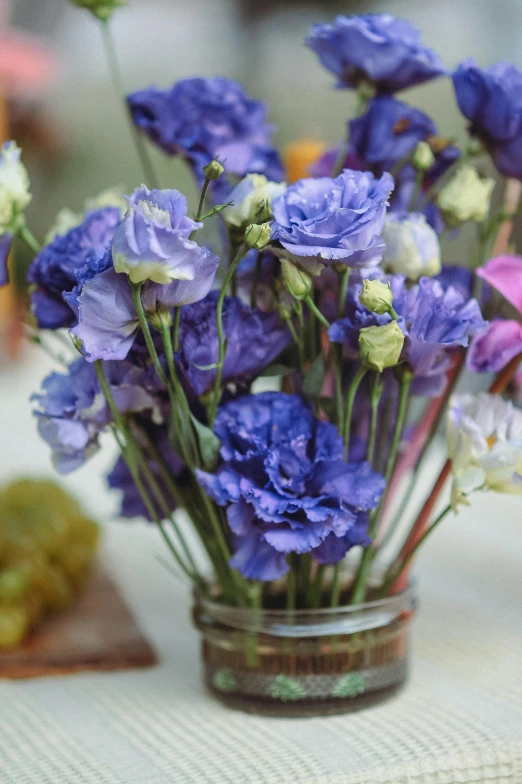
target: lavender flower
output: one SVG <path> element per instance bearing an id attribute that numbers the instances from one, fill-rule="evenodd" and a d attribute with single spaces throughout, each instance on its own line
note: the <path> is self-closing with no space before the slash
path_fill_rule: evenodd
<path id="1" fill-rule="evenodd" d="M 289 343 L 290 335 L 275 313 L 263 313 L 257 309 L 252 309 L 235 297 L 225 297 L 223 309 L 223 332 L 228 345 L 222 375 L 223 383 L 233 382 L 241 384 L 248 383 L 273 361 Z M 203 394 L 213 385 L 216 375 L 215 363 L 218 359 L 218 341 L 216 321 L 216 308 L 218 292 L 211 292 L 205 299 L 182 310 L 180 330 L 180 350 L 177 360 L 182 374 L 197 395 Z"/>
<path id="2" fill-rule="evenodd" d="M 387 14 L 382 13 L 348 17 L 338 16 L 333 25 L 325 24 L 314 25 L 306 42 L 317 55 L 324 66 L 338 77 L 337 87 L 356 87 L 364 80 L 370 82 L 378 91 L 393 92 L 425 82 L 447 73 L 436 52 L 422 44 L 419 31 L 410 23 Z"/>
<path id="3" fill-rule="evenodd" d="M 73 290 L 77 283 L 76 273 L 88 263 L 95 264 L 103 258 L 121 219 L 120 209 L 109 207 L 88 213 L 81 225 L 75 227 L 62 236 L 58 236 L 38 254 L 28 270 L 28 281 L 35 286 L 31 301 L 33 313 L 40 328 L 55 329 L 72 326 L 75 322 L 75 314 L 62 296 Z"/>
<path id="4" fill-rule="evenodd" d="M 289 187 L 285 193 L 274 201 L 274 236 L 293 257 L 299 257 L 301 264 L 305 259 L 328 263 L 340 263 L 349 266 L 373 266 L 380 261 L 385 245 L 380 235 L 383 225 L 389 196 L 393 188 L 393 178 L 387 173 L 377 180 L 371 173 L 346 170 L 335 179 L 327 177 L 300 180 Z"/>
<path id="5" fill-rule="evenodd" d="M 281 393 L 264 393 L 234 400 L 221 408 L 216 419 L 215 431 L 221 442 L 221 454 L 223 462 L 215 474 L 197 471 L 198 480 L 207 493 L 219 504 L 227 507 L 227 517 L 233 537 L 235 553 L 229 564 L 250 579 L 271 580 L 283 576 L 288 570 L 285 556 L 290 553 L 309 553 L 322 563 L 334 563 L 341 559 L 351 546 L 369 544 L 366 513 L 377 505 L 384 488 L 384 480 L 365 463 L 349 464 L 344 462 L 342 441 L 333 425 L 315 419 L 306 404 L 298 397 Z"/>
<path id="6" fill-rule="evenodd" d="M 473 372 L 499 372 L 516 356 L 522 353 L 522 324 L 514 320 L 496 319 L 490 322 L 486 332 L 478 335 L 473 339 L 466 358 L 467 368 Z"/>
<path id="7" fill-rule="evenodd" d="M 78 324 L 71 330 L 81 342 L 85 356 L 90 362 L 98 359 L 113 360 L 125 359 L 134 343 L 139 324 L 127 277 L 114 271 L 110 251 L 96 268 L 85 266 L 79 273 L 80 285 L 72 292 L 77 304 Z M 155 315 L 158 308 L 165 312 L 177 306 L 188 305 L 206 297 L 212 286 L 220 259 L 207 249 L 198 247 L 198 253 L 192 260 L 192 280 L 174 280 L 168 285 L 146 282 L 141 291 L 141 297 L 145 313 Z"/>
<path id="8" fill-rule="evenodd" d="M 0 235 L 0 287 L 6 285 L 9 281 L 8 261 L 13 235 L 9 234 Z"/>
<path id="9" fill-rule="evenodd" d="M 53 463 L 57 471 L 64 474 L 76 470 L 99 449 L 99 435 L 113 419 L 99 385 L 94 367 L 81 358 L 70 365 L 67 373 L 53 372 L 43 381 L 41 393 L 33 395 L 32 399 L 38 403 L 39 408 L 36 413 L 40 435 L 51 446 Z M 105 372 L 116 404 L 121 413 L 149 411 L 156 419 L 160 415 L 156 401 L 146 388 L 143 371 L 127 363 L 106 363 Z"/>
<path id="10" fill-rule="evenodd" d="M 161 284 L 168 284 L 173 280 L 192 281 L 195 277 L 195 268 L 208 251 L 189 238 L 193 231 L 202 228 L 203 223 L 197 223 L 187 216 L 187 199 L 177 190 L 149 190 L 143 186 L 135 191 L 127 200 L 129 207 L 124 219 L 114 234 L 112 245 L 114 268 L 117 273 L 126 273 L 134 284 L 149 280 Z"/>
<path id="11" fill-rule="evenodd" d="M 481 140 L 489 152 L 498 170 L 507 177 L 522 178 L 522 72 L 514 65 L 502 61 L 485 69 L 479 68 L 472 58 L 468 58 L 462 62 L 453 74 L 453 80 L 457 101 L 461 111 L 471 124 L 470 132 Z"/>
<path id="12" fill-rule="evenodd" d="M 272 129 L 266 122 L 266 108 L 264 104 L 249 97 L 240 84 L 229 79 L 216 77 L 211 79 L 197 78 L 181 80 L 167 91 L 152 87 L 133 93 L 127 98 L 135 125 L 169 155 L 181 155 L 189 161 L 199 179 L 203 178 L 203 167 L 217 156 L 224 163 L 226 172 L 241 177 L 248 173 L 265 174 L 269 180 L 278 181 L 283 180 L 283 169 L 276 151 L 269 143 Z"/>

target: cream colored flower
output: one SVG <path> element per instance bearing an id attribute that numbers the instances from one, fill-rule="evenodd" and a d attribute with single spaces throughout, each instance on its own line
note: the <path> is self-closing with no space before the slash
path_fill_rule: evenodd
<path id="1" fill-rule="evenodd" d="M 234 203 L 221 212 L 224 219 L 230 226 L 240 228 L 258 222 L 258 216 L 266 204 L 270 208 L 274 199 L 282 194 L 286 189 L 286 183 L 276 183 L 268 180 L 264 175 L 256 174 L 249 174 L 241 181 L 231 193 L 230 200 Z"/>
<path id="2" fill-rule="evenodd" d="M 19 219 L 31 200 L 29 176 L 25 167 L 20 160 L 21 150 L 14 141 L 8 141 L 2 146 L 0 156 L 0 234 L 14 234 L 19 226 Z"/>

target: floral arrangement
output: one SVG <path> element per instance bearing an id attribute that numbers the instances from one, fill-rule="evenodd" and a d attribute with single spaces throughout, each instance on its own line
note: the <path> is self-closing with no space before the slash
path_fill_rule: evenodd
<path id="1" fill-rule="evenodd" d="M 416 28 L 387 14 L 338 17 L 333 24 L 314 25 L 305 44 L 336 77 L 338 89 L 353 91 L 355 110 L 342 143 L 315 159 L 306 177 L 287 184 L 283 163 L 272 143 L 265 105 L 250 97 L 239 83 L 223 78 L 188 78 L 165 90 L 153 86 L 125 96 L 146 183 L 125 198 L 111 190 L 86 203 L 84 212 L 63 211 L 41 246 L 27 227 L 23 212 L 30 199 L 28 178 L 15 143 L 4 144 L 0 164 L 0 218 L 5 280 L 7 251 L 15 235 L 35 252 L 29 271 L 33 339 L 43 345 L 68 331 L 77 354 L 68 367 L 50 374 L 34 398 L 40 434 L 51 447 L 54 466 L 63 474 L 77 469 L 99 449 L 101 433 L 111 431 L 121 452 L 107 482 L 122 492 L 122 517 L 145 516 L 157 525 L 178 567 L 205 596 L 211 593 L 231 605 L 264 607 L 280 595 L 288 608 L 334 606 L 392 594 L 405 585 L 412 556 L 440 522 L 474 493 L 489 490 L 522 494 L 522 416 L 516 372 L 522 356 L 522 260 L 508 245 L 512 223 L 517 215 L 522 175 L 522 72 L 505 62 L 483 69 L 467 59 L 451 75 L 459 107 L 468 124 L 469 141 L 463 149 L 440 134 L 432 118 L 397 97 L 403 89 L 449 75 L 438 56 L 424 45 Z M 424 505 L 405 530 L 403 516 L 420 469 L 443 417 L 447 419 L 448 460 Z M 190 214 L 185 196 L 175 189 L 159 190 L 148 154 L 148 143 L 186 162 L 200 190 L 199 206 Z M 465 223 L 473 224 L 477 238 L 470 261 L 454 266 L 441 262 L 441 242 L 451 258 L 451 241 Z M 98 17 L 114 64 L 108 23 L 113 11 L 126 0 L 73 0 Z M 487 393 L 453 395 L 463 371 L 496 375 Z M 212 565 L 210 579 L 187 542 L 186 519 L 175 514 L 185 509 Z M 434 517 L 434 505 L 450 473 L 453 481 L 450 504 Z M 395 544 L 379 581 L 374 578 L 374 567 L 391 541 Z"/>

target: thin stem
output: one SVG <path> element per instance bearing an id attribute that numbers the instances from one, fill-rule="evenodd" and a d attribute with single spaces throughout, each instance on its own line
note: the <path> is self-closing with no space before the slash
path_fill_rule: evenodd
<path id="1" fill-rule="evenodd" d="M 414 189 L 412 195 L 409 207 L 409 210 L 412 211 L 415 209 L 415 205 L 419 196 L 420 195 L 424 178 L 424 173 L 425 172 L 421 171 L 416 172 Z"/>
<path id="2" fill-rule="evenodd" d="M 180 342 L 179 335 L 180 329 L 181 311 L 181 307 L 178 306 L 174 308 L 174 314 L 173 333 L 172 337 L 173 351 L 177 353 L 180 349 Z"/>
<path id="3" fill-rule="evenodd" d="M 323 564 L 318 564 L 315 575 L 310 583 L 307 595 L 307 603 L 310 608 L 314 608 L 319 607 L 322 594 L 322 588 L 326 566 Z"/>
<path id="4" fill-rule="evenodd" d="M 425 530 L 423 534 L 418 540 L 415 545 L 395 566 L 391 568 L 387 577 L 379 591 L 380 595 L 385 596 L 395 583 L 401 576 L 410 563 L 417 552 L 426 540 L 440 523 L 453 508 L 449 503 L 430 526 Z"/>
<path id="5" fill-rule="evenodd" d="M 298 342 L 299 364 L 302 375 L 305 373 L 305 354 L 306 356 L 305 347 L 305 328 L 302 304 L 298 299 L 295 304 L 298 318 L 299 331 L 298 332 Z"/>
<path id="6" fill-rule="evenodd" d="M 195 222 L 200 222 L 202 217 L 208 190 L 210 185 L 211 179 L 206 177 L 203 185 L 201 193 L 197 212 L 195 218 Z"/>
<path id="7" fill-rule="evenodd" d="M 305 301 L 310 310 L 322 325 L 328 329 L 330 327 L 330 323 L 328 321 L 321 312 L 316 305 L 311 296 L 308 296 Z"/>
<path id="8" fill-rule="evenodd" d="M 17 233 L 18 235 L 25 243 L 35 254 L 39 253 L 41 249 L 41 245 L 26 225 L 22 225 L 19 229 Z"/>
<path id="9" fill-rule="evenodd" d="M 361 365 L 358 369 L 349 387 L 346 397 L 345 408 L 344 431 L 343 435 L 345 452 L 345 459 L 348 460 L 349 454 L 351 430 L 351 425 L 355 398 L 360 384 L 367 372 L 367 368 Z"/>
<path id="10" fill-rule="evenodd" d="M 335 394 L 337 414 L 337 425 L 339 433 L 343 434 L 345 426 L 343 400 L 342 376 L 343 368 L 343 350 L 342 345 L 335 343 L 333 347 L 334 366 L 335 374 Z M 346 299 L 350 273 L 350 267 L 343 267 L 339 272 L 339 285 L 338 296 L 337 319 L 342 319 L 345 313 Z"/>
<path id="11" fill-rule="evenodd" d="M 334 566 L 333 573 L 332 583 L 331 602 L 331 607 L 334 608 L 338 606 L 339 604 L 341 586 L 340 577 L 340 563 L 338 563 Z"/>
<path id="12" fill-rule="evenodd" d="M 153 188 L 158 188 L 158 181 L 145 145 L 143 139 L 134 124 L 130 112 L 126 99 L 126 91 L 111 31 L 110 26 L 108 21 L 101 23 L 102 37 L 107 59 L 110 74 L 113 81 L 114 88 L 119 98 L 124 101 L 125 107 L 130 120 L 131 133 L 137 154 L 139 158 L 146 181 Z"/>
<path id="13" fill-rule="evenodd" d="M 209 427 L 212 428 L 213 426 L 221 393 L 221 387 L 224 359 L 225 361 L 225 342 L 224 338 L 222 317 L 223 305 L 227 290 L 230 283 L 241 260 L 249 248 L 243 243 L 230 265 L 228 269 L 221 287 L 216 308 L 216 318 L 218 341 L 218 359 L 216 376 L 212 400 L 209 411 Z"/>
<path id="14" fill-rule="evenodd" d="M 383 390 L 383 384 L 381 374 L 375 374 L 375 376 L 370 398 L 371 408 L 370 431 L 369 435 L 367 453 L 367 461 L 373 466 L 376 438 L 377 426 L 379 406 Z"/>
<path id="15" fill-rule="evenodd" d="M 261 276 L 262 268 L 262 257 L 261 252 L 258 252 L 255 268 L 254 278 L 250 294 L 250 307 L 255 308 L 257 304 L 257 292 Z"/>
<path id="16" fill-rule="evenodd" d="M 143 306 L 141 298 L 141 293 L 142 283 L 135 284 L 130 281 L 131 293 L 139 323 L 142 330 L 147 348 L 155 369 L 162 383 L 167 387 L 168 383 L 157 353 Z"/>

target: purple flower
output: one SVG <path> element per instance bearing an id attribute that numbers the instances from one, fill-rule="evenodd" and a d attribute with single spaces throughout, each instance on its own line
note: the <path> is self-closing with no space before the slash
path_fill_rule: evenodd
<path id="1" fill-rule="evenodd" d="M 0 235 L 0 288 L 9 282 L 8 261 L 13 235 L 6 233 Z"/>
<path id="2" fill-rule="evenodd" d="M 345 170 L 336 178 L 302 179 L 290 186 L 285 193 L 274 201 L 274 236 L 292 256 L 312 260 L 328 263 L 340 263 L 350 266 L 372 266 L 380 262 L 385 244 L 380 236 L 383 225 L 389 196 L 393 188 L 393 179 L 387 172 L 378 180 L 369 172 Z"/>
<path id="3" fill-rule="evenodd" d="M 269 180 L 279 181 L 283 179 L 283 169 L 277 153 L 269 143 L 272 129 L 266 122 L 266 108 L 264 104 L 249 97 L 239 83 L 225 78 L 192 78 L 179 81 L 168 91 L 152 87 L 131 94 L 127 98 L 135 125 L 169 155 L 181 155 L 188 160 L 199 180 L 203 178 L 202 168 L 217 156 L 222 161 L 227 173 L 241 177 L 248 173 L 264 173 Z"/>
<path id="4" fill-rule="evenodd" d="M 365 463 L 351 464 L 344 462 L 342 440 L 333 425 L 317 420 L 303 401 L 297 396 L 268 392 L 235 400 L 221 407 L 216 418 L 215 431 L 221 442 L 222 463 L 215 474 L 197 471 L 198 480 L 207 493 L 219 504 L 227 507 L 227 517 L 233 537 L 234 555 L 229 564 L 250 579 L 271 580 L 283 576 L 288 570 L 286 554 L 310 552 L 321 564 L 338 562 L 351 546 L 369 544 L 366 513 L 377 505 L 384 488 L 384 479 Z"/>
<path id="5" fill-rule="evenodd" d="M 64 299 L 64 295 L 73 290 L 77 283 L 76 273 L 88 263 L 93 264 L 103 258 L 121 219 L 120 210 L 111 206 L 88 213 L 82 223 L 65 234 L 55 237 L 52 242 L 43 249 L 33 261 L 28 272 L 28 281 L 36 287 L 32 295 L 32 310 L 40 328 L 56 329 L 72 326 L 75 322 L 75 314 Z"/>
<path id="6" fill-rule="evenodd" d="M 77 302 L 78 324 L 71 330 L 81 342 L 85 356 L 91 362 L 98 359 L 113 360 L 125 359 L 134 343 L 139 324 L 127 277 L 113 270 L 111 256 L 109 251 L 97 270 L 83 268 L 81 272 L 83 283 L 79 292 L 75 289 L 74 294 Z M 147 314 L 155 314 L 157 309 L 168 311 L 174 307 L 188 305 L 206 297 L 213 284 L 219 260 L 210 250 L 198 247 L 198 256 L 193 259 L 193 280 L 174 280 L 168 285 L 146 282 L 140 291 L 144 309 Z"/>
<path id="7" fill-rule="evenodd" d="M 473 340 L 467 355 L 467 368 L 473 372 L 499 372 L 516 356 L 522 353 L 522 324 L 513 320 L 496 319 L 490 322 L 485 333 L 477 335 Z"/>
<path id="8" fill-rule="evenodd" d="M 452 75 L 457 101 L 461 111 L 471 124 L 470 131 L 482 141 L 488 150 L 498 170 L 507 177 L 522 178 L 522 72 L 514 65 L 502 61 L 485 69 L 479 68 L 473 59 L 465 59 Z"/>
<path id="9" fill-rule="evenodd" d="M 202 228 L 203 223 L 197 223 L 187 216 L 187 199 L 177 190 L 149 190 L 143 186 L 135 190 L 127 200 L 129 207 L 124 219 L 114 234 L 112 245 L 114 268 L 117 273 L 126 273 L 134 284 L 149 280 L 161 284 L 169 284 L 172 280 L 193 281 L 196 275 L 196 267 L 200 264 L 202 255 L 209 252 L 190 239 L 190 235 L 196 230 Z"/>
<path id="10" fill-rule="evenodd" d="M 338 16 L 333 25 L 325 24 L 314 25 L 306 43 L 318 56 L 322 64 L 338 77 L 337 87 L 357 87 L 362 80 L 371 82 L 379 92 L 393 92 L 422 83 L 445 74 L 446 70 L 436 53 L 422 44 L 419 31 L 410 23 L 387 14 L 382 13 L 348 17 Z"/>
<path id="11" fill-rule="evenodd" d="M 108 484 L 110 488 L 122 491 L 120 511 L 121 516 L 127 518 L 143 517 L 151 521 L 150 515 L 135 484 L 127 464 L 121 455 L 107 477 Z M 185 466 L 172 449 L 166 429 L 147 422 L 140 422 L 140 426 L 146 428 L 148 438 L 153 442 L 168 466 L 172 476 L 178 478 Z M 151 460 L 148 464 L 162 492 L 163 496 L 168 501 L 171 512 L 176 508 L 175 502 L 164 483 L 160 470 L 156 462 Z M 160 509 L 152 495 L 150 500 L 159 519 L 164 518 L 164 510 Z"/>
<path id="12" fill-rule="evenodd" d="M 410 288 L 405 287 L 405 279 L 401 276 L 391 276 L 390 283 L 394 295 L 393 306 L 398 315 L 398 323 L 406 337 L 402 357 L 414 373 L 412 391 L 417 395 L 437 396 L 444 390 L 447 371 L 451 363 L 451 351 L 459 346 L 467 346 L 473 336 L 482 332 L 486 327 L 476 300 L 469 298 L 451 286 L 445 289 L 438 280 L 431 278 L 421 278 L 418 284 Z M 389 314 L 379 315 L 371 313 L 360 304 L 359 297 L 362 287 L 358 284 L 350 291 L 347 301 L 347 317 L 331 324 L 329 331 L 330 340 L 343 343 L 346 357 L 358 358 L 358 336 L 361 329 L 368 326 L 390 323 Z"/>
<path id="13" fill-rule="evenodd" d="M 36 413 L 40 435 L 51 446 L 53 463 L 57 471 L 64 474 L 76 470 L 99 449 L 98 436 L 113 419 L 99 385 L 94 367 L 81 357 L 70 365 L 67 373 L 52 372 L 42 383 L 42 392 L 33 396 L 39 407 Z M 156 401 L 146 388 L 143 371 L 125 362 L 104 364 L 104 369 L 116 404 L 121 413 L 149 411 L 153 416 L 158 417 Z"/>
<path id="14" fill-rule="evenodd" d="M 250 308 L 235 297 L 225 297 L 223 309 L 223 332 L 228 345 L 223 368 L 222 380 L 224 384 L 231 382 L 242 384 L 248 383 L 273 361 L 289 343 L 290 335 L 275 313 L 264 313 L 255 308 Z M 211 292 L 205 299 L 181 310 L 180 341 L 180 351 L 176 358 L 182 374 L 197 395 L 203 394 L 213 385 L 216 375 L 216 368 L 204 369 L 218 362 L 218 341 L 216 319 L 216 308 L 218 292 Z"/>

